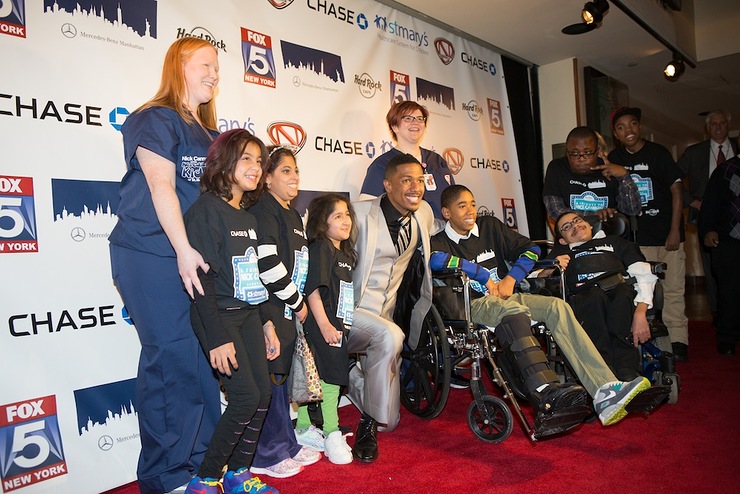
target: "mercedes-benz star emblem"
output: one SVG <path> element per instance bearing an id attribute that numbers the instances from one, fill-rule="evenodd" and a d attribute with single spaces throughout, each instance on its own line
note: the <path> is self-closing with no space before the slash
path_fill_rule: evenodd
<path id="1" fill-rule="evenodd" d="M 73 240 L 77 242 L 81 242 L 86 239 L 86 234 L 85 230 L 79 227 L 74 227 L 71 231 L 70 235 Z"/>
<path id="2" fill-rule="evenodd" d="M 113 447 L 114 443 L 112 437 L 108 435 L 104 435 L 99 438 L 98 443 L 99 448 L 104 451 L 108 451 Z"/>
<path id="3" fill-rule="evenodd" d="M 64 36 L 68 38 L 74 38 L 77 34 L 77 30 L 75 26 L 69 23 L 64 23 L 61 27 L 61 31 Z"/>

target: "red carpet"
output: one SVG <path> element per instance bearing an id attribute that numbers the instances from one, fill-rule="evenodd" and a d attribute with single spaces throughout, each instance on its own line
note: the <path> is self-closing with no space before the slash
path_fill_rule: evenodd
<path id="1" fill-rule="evenodd" d="M 740 427 L 736 421 L 740 410 L 740 357 L 719 357 L 714 347 L 714 332 L 707 323 L 691 322 L 690 362 L 677 364 L 683 387 L 677 405 L 662 405 L 649 416 L 629 416 L 617 425 L 603 428 L 597 420 L 562 436 L 532 444 L 525 436 L 516 417 L 512 435 L 503 443 L 495 445 L 482 442 L 468 429 L 466 415 L 472 397 L 468 390 L 451 390 L 450 399 L 442 415 L 430 421 L 419 419 L 402 409 L 402 420 L 395 432 L 379 434 L 380 458 L 374 463 L 337 466 L 324 459 L 291 479 L 266 479 L 283 493 L 458 493 L 576 493 L 619 492 L 688 493 L 701 492 L 724 493 L 737 492 L 740 473 L 737 463 L 740 452 Z M 360 417 L 354 406 L 340 409 L 341 424 L 355 427 Z M 134 483 L 109 492 L 117 494 L 139 494 Z M 498 395 L 498 389 L 489 385 L 489 391 Z"/>

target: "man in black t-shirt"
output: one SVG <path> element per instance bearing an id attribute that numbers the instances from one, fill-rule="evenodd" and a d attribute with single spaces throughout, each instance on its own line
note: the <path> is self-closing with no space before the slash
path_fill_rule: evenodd
<path id="1" fill-rule="evenodd" d="M 664 306 L 662 318 L 668 329 L 676 360 L 688 360 L 688 320 L 685 314 L 684 292 L 685 288 L 685 266 L 683 209 L 683 190 L 680 171 L 668 150 L 660 145 L 643 139 L 640 135 L 641 109 L 623 107 L 614 111 L 611 120 L 614 134 L 622 146 L 609 153 L 609 159 L 623 164 L 629 171 L 640 192 L 642 209 L 637 219 L 636 240 L 648 261 L 666 262 L 667 266 L 664 282 Z"/>
<path id="2" fill-rule="evenodd" d="M 548 166 L 544 183 L 543 198 L 549 216 L 553 221 L 565 212 L 576 212 L 581 215 L 586 214 L 597 214 L 602 221 L 612 216 L 617 210 L 627 215 L 638 214 L 641 205 L 638 190 L 624 167 L 601 158 L 606 151 L 599 148 L 597 136 L 593 130 L 587 127 L 576 127 L 569 134 L 566 141 L 566 156 L 552 160 Z"/>

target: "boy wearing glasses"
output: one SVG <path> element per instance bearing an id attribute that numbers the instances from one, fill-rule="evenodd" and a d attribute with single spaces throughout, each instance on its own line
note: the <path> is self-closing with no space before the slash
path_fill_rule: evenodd
<path id="1" fill-rule="evenodd" d="M 411 154 L 422 166 L 424 175 L 425 187 L 424 199 L 431 205 L 434 215 L 438 219 L 440 224 L 442 219 L 440 201 L 442 190 L 447 186 L 455 183 L 452 173 L 443 157 L 433 151 L 420 147 L 427 127 L 429 112 L 425 107 L 413 101 L 403 101 L 393 104 L 387 114 L 386 119 L 395 147 L 387 152 L 377 157 L 369 166 L 360 191 L 360 200 L 378 197 L 384 193 L 383 181 L 387 164 L 392 158 L 404 154 Z"/>
<path id="2" fill-rule="evenodd" d="M 639 191 L 625 168 L 606 159 L 606 150 L 599 149 L 596 133 L 588 127 L 576 127 L 569 134 L 566 141 L 566 157 L 555 159 L 549 163 L 544 182 L 543 197 L 548 216 L 554 220 L 564 213 L 569 211 L 581 214 L 597 214 L 602 221 L 612 216 L 616 210 L 628 216 L 638 214 L 641 206 Z"/>
<path id="3" fill-rule="evenodd" d="M 576 316 L 607 363 L 614 371 L 618 379 L 631 380 L 640 374 L 640 355 L 637 346 L 650 340 L 650 331 L 646 315 L 646 310 L 652 306 L 654 289 L 657 278 L 652 272 L 637 244 L 616 235 L 605 235 L 602 230 L 593 235 L 592 225 L 573 212 L 566 212 L 555 221 L 557 243 L 548 257 L 557 259 L 565 271 L 569 295 L 568 300 Z M 634 285 L 623 282 L 626 275 L 636 279 Z"/>

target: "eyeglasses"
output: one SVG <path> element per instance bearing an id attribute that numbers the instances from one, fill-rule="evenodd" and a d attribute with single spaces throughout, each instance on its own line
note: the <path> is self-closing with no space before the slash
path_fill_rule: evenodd
<path id="1" fill-rule="evenodd" d="M 560 230 L 559 228 L 560 233 L 566 233 L 572 229 L 572 227 L 583 222 L 583 218 L 576 216 L 574 219 L 561 225 Z"/>
<path id="2" fill-rule="evenodd" d="M 588 159 L 595 155 L 597 153 L 594 151 L 586 151 L 582 153 L 576 152 L 578 151 L 568 152 L 568 156 L 576 160 L 581 158 Z"/>
<path id="3" fill-rule="evenodd" d="M 404 115 L 406 116 L 401 117 L 401 120 L 406 123 L 411 123 L 415 121 L 419 123 L 425 123 L 426 121 L 426 117 L 422 116 Z"/>

